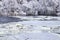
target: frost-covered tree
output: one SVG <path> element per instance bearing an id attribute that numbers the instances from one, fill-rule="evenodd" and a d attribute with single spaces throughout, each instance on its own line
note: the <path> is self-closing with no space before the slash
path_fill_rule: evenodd
<path id="1" fill-rule="evenodd" d="M 27 15 L 35 15 L 33 16 L 38 15 L 50 15 L 55 16 L 60 15 L 60 4 L 59 0 L 0 0 L 0 15 L 10 16 L 14 16 Z"/>

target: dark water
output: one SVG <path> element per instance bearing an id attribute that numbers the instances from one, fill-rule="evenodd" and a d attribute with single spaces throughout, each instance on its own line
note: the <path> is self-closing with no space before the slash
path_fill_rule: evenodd
<path id="1" fill-rule="evenodd" d="M 1 16 L 0 19 L 0 24 L 3 23 L 15 22 L 23 21 L 19 18 L 11 17 Z"/>

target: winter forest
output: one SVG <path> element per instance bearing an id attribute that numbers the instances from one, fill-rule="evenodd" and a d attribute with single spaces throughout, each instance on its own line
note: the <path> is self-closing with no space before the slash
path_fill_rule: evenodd
<path id="1" fill-rule="evenodd" d="M 37 15 L 41 16 L 40 15 L 53 16 L 60 16 L 60 0 L 0 0 L 0 16 L 4 16 L 2 15 L 7 16 L 22 16 L 20 15 L 29 16 L 39 16 Z"/>

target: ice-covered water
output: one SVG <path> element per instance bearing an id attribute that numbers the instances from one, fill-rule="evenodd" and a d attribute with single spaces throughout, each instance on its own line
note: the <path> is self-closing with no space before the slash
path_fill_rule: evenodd
<path id="1" fill-rule="evenodd" d="M 2 23 L 3 24 L 4 23 L 15 22 L 21 21 L 20 18 L 11 17 L 1 16 L 0 17 L 0 25 Z"/>
<path id="2" fill-rule="evenodd" d="M 27 25 L 32 25 L 43 26 L 59 26 L 60 25 L 60 21 L 22 21 L 24 22 L 19 22 L 19 23 Z"/>
<path id="3" fill-rule="evenodd" d="M 52 33 L 45 32 L 42 32 L 38 33 L 23 33 L 13 36 L 8 37 L 7 40 L 11 40 L 9 39 L 14 40 L 60 40 L 60 37 Z"/>
<path id="4" fill-rule="evenodd" d="M 49 31 L 50 29 L 48 29 L 50 27 L 60 26 L 60 21 L 57 20 L 57 21 L 54 21 L 52 20 L 52 21 L 37 21 L 37 20 L 28 20 L 28 21 L 24 21 L 23 19 L 22 21 L 19 18 L 18 19 L 17 18 L 16 19 L 14 17 L 12 18 L 12 17 L 10 17 L 9 18 L 7 17 L 6 19 L 5 17 L 0 18 L 1 20 L 0 21 L 1 21 L 0 23 L 2 22 L 5 22 L 4 24 L 0 24 L 0 28 L 1 26 L 6 25 L 4 27 L 7 27 L 7 28 L 9 27 L 13 29 L 16 27 L 16 25 L 24 24 L 23 25 L 32 25 L 33 27 L 32 28 L 28 26 L 27 26 L 27 31 L 23 32 L 20 31 L 20 33 L 15 35 L 9 35 L 9 36 L 8 35 L 6 37 L 0 37 L 0 40 L 60 40 L 60 36 L 56 35 L 55 33 L 47 32 L 47 30 Z M 30 31 L 31 33 L 28 32 L 29 30 L 33 30 L 34 31 L 35 30 L 35 33 Z M 46 31 L 43 26 L 48 27 Z M 40 32 L 39 30 L 41 29 L 41 26 L 43 31 Z M 2 18 L 4 19 L 4 21 L 2 21 Z M 18 31 L 14 31 L 14 33 Z M 33 19 L 32 17 L 29 17 Z M 23 17 L 21 17 L 22 19 Z M 28 27 L 30 28 L 28 29 Z M 15 21 L 15 20 L 17 20 Z M 7 21 L 7 22 L 6 21 Z M 18 29 L 17 29 L 18 30 Z M 12 30 L 11 30 L 12 31 Z M 24 30 L 23 30 L 24 31 Z M 45 31 L 44 30 L 45 30 Z M 39 31 L 39 32 L 38 32 Z M 11 32 L 10 33 L 11 33 Z"/>

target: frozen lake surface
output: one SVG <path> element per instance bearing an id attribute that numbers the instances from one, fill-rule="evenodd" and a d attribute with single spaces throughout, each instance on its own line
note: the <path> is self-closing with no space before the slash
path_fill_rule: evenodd
<path id="1" fill-rule="evenodd" d="M 33 18 L 32 17 L 26 18 L 26 17 L 15 18 L 15 17 L 0 17 L 0 28 L 1 26 L 6 27 L 8 28 L 10 26 L 11 28 L 13 29 L 15 28 L 15 25 L 23 24 L 23 25 L 34 25 L 34 28 L 32 28 L 34 30 L 34 28 L 38 31 L 40 29 L 40 25 L 42 27 L 42 26 L 46 26 L 46 27 L 55 27 L 55 26 L 60 26 L 60 21 L 56 20 L 56 21 L 52 20 L 52 21 L 46 21 L 46 20 L 44 21 L 44 20 L 43 21 L 39 20 L 39 17 L 38 18 L 35 17 L 35 18 L 33 17 Z M 31 32 L 31 33 L 21 32 L 21 33 L 14 35 L 9 36 L 8 35 L 6 37 L 0 37 L 0 40 L 60 40 L 60 35 L 59 36 L 54 33 L 50 33 L 50 32 L 43 31 L 43 32 L 36 32 L 34 33 L 34 32 Z M 43 18 L 44 19 L 45 17 L 40 17 L 40 18 Z M 2 25 L 4 24 L 5 26 Z M 59 16 L 58 18 L 60 18 Z M 49 17 L 48 19 L 50 19 Z M 27 21 L 25 19 L 27 19 Z M 12 28 L 13 26 L 14 28 Z M 27 29 L 29 30 L 28 28 Z M 31 18 L 29 19 L 29 18 Z M 16 32 L 18 32 L 16 31 Z M 54 17 L 55 18 L 55 17 Z M 38 21 L 39 20 L 39 21 Z M 31 28 L 31 27 L 30 27 Z M 15 31 L 14 32 L 15 32 Z"/>
<path id="2" fill-rule="evenodd" d="M 60 37 L 52 33 L 45 32 L 41 32 L 39 33 L 23 33 L 19 35 L 21 36 L 15 36 L 19 39 L 24 40 L 60 40 Z"/>
<path id="3" fill-rule="evenodd" d="M 60 25 L 60 21 L 58 20 L 54 21 L 56 20 L 50 20 L 51 19 L 60 19 L 60 17 L 52 17 L 48 16 L 50 17 L 42 16 L 33 17 L 35 16 L 31 17 L 33 16 L 26 16 L 28 17 L 24 16 L 23 17 L 21 16 L 19 17 L 0 17 L 0 24 L 3 23 L 1 24 L 8 23 L 14 23 L 15 22 L 23 24 L 31 25 L 35 25 L 46 26 L 50 26 L 54 25 L 52 26 L 56 25 Z M 49 19 L 50 21 L 48 21 Z M 41 19 L 43 20 L 40 20 Z"/>
<path id="4" fill-rule="evenodd" d="M 8 39 L 6 40 L 60 40 L 60 37 L 52 33 L 45 32 L 41 32 L 39 33 L 22 33 L 14 36 L 6 37 L 4 37 Z M 4 40 L 5 40 L 5 39 L 4 38 Z"/>
<path id="5" fill-rule="evenodd" d="M 19 22 L 19 23 L 27 25 L 37 25 L 40 26 L 38 25 L 43 26 L 57 26 L 58 25 L 59 26 L 60 25 L 60 21 L 22 21 L 24 22 Z"/>

